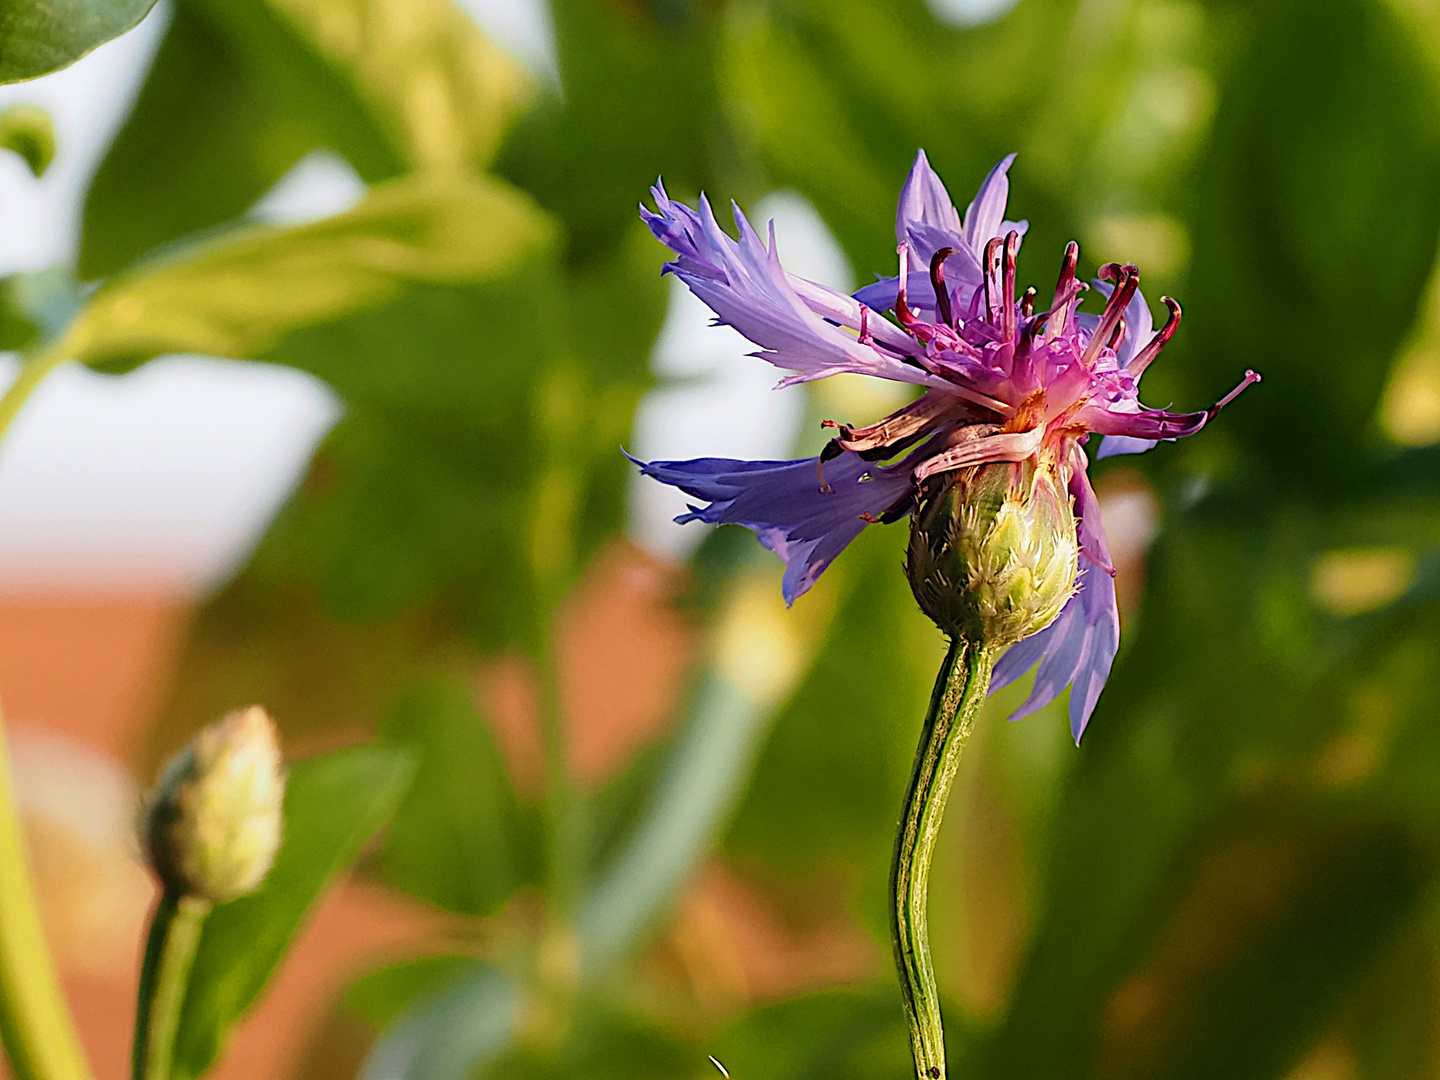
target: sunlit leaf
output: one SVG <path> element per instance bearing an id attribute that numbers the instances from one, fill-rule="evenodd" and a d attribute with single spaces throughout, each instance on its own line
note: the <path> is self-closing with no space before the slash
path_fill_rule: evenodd
<path id="1" fill-rule="evenodd" d="M 56 348 L 68 356 L 93 364 L 133 363 L 166 352 L 192 352 L 224 357 L 253 358 L 270 351 L 287 333 L 393 300 L 405 286 L 481 280 L 502 275 L 552 242 L 553 232 L 545 217 L 521 195 L 494 181 L 424 176 L 377 188 L 353 211 L 313 224 L 289 229 L 256 226 L 217 242 L 149 263 L 102 286 Z"/>

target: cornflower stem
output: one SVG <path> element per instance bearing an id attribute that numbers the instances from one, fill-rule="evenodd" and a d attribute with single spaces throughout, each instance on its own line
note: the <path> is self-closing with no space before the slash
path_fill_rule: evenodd
<path id="1" fill-rule="evenodd" d="M 0 719 L 0 1034 L 11 1069 L 19 1080 L 90 1080 L 91 1074 L 51 958 L 47 950 L 24 843 L 24 835 L 14 797 L 3 723 Z M 64 352 L 52 349 L 35 354 L 25 362 L 15 380 L 0 399 L 0 438 L 37 385 L 65 359 Z"/>
<path id="2" fill-rule="evenodd" d="M 212 907 L 210 901 L 194 896 L 180 895 L 168 889 L 162 895 L 152 920 L 142 969 L 132 1056 L 132 1080 L 169 1080 L 172 1070 L 176 1036 L 189 979 L 204 923 Z"/>
<path id="3" fill-rule="evenodd" d="M 976 716 L 988 693 L 994 658 L 988 650 L 953 638 L 932 692 L 897 833 L 891 869 L 891 925 L 894 953 L 909 1029 L 918 1080 L 944 1080 L 946 1070 L 942 1019 L 928 936 L 927 904 L 929 871 L 947 799 Z"/>

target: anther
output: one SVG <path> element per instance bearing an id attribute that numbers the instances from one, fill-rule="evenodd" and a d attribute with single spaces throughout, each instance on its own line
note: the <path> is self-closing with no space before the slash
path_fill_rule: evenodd
<path id="1" fill-rule="evenodd" d="M 954 326 L 950 294 L 945 282 L 943 265 L 946 258 L 955 253 L 955 249 L 951 247 L 943 247 L 936 251 L 930 263 L 930 277 L 936 300 L 937 310 L 943 323 L 948 326 Z"/>
<path id="2" fill-rule="evenodd" d="M 1034 308 L 1037 291 L 1032 285 L 1024 292 L 1021 302 L 1021 308 L 1022 316 L 1027 319 L 1031 318 L 1034 313 Z"/>
<path id="3" fill-rule="evenodd" d="M 1155 335 L 1130 362 L 1129 370 L 1137 380 L 1174 335 L 1180 324 L 1182 313 L 1180 304 L 1171 297 L 1163 296 L 1160 301 L 1167 307 L 1169 314 L 1165 323 Z"/>

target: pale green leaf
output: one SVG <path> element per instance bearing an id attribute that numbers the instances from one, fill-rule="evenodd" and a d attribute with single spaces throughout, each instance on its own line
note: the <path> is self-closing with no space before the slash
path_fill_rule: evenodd
<path id="1" fill-rule="evenodd" d="M 496 181 L 448 176 L 418 176 L 374 189 L 366 200 L 346 214 L 297 228 L 252 227 L 220 241 L 145 264 L 103 286 L 86 306 L 57 347 L 58 353 L 96 365 L 134 363 L 163 353 L 182 352 L 246 359 L 266 352 L 290 331 L 333 320 L 395 299 L 405 286 L 479 281 L 501 276 L 552 242 L 554 231 L 545 216 L 521 194 Z"/>

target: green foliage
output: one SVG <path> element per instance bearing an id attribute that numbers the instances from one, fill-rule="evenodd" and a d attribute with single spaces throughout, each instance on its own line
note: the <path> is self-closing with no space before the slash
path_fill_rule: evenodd
<path id="1" fill-rule="evenodd" d="M 0 13 L 0 84 L 30 79 L 70 64 L 99 45 L 136 25 L 153 6 L 154 0 L 11 0 Z"/>
<path id="2" fill-rule="evenodd" d="M 237 218 L 307 151 L 323 145 L 343 154 L 366 180 L 377 181 L 417 169 L 453 170 L 483 166 L 492 154 L 513 108 L 529 93 L 527 80 L 449 0 L 182 0 L 140 98 L 87 193 L 80 271 L 87 279 L 113 273 L 154 247 Z"/>
<path id="3" fill-rule="evenodd" d="M 326 324 L 392 300 L 407 287 L 493 279 L 507 274 L 554 242 L 548 221 L 522 196 L 496 181 L 419 176 L 376 189 L 362 204 L 346 214 L 290 230 L 259 226 L 143 265 L 104 284 L 73 323 L 57 349 L 72 357 L 97 366 L 120 370 L 165 352 L 196 352 L 235 358 L 260 358 L 279 346 L 287 334 Z"/>
<path id="4" fill-rule="evenodd" d="M 1316 21 L 1308 4 L 1279 2 L 1263 5 L 1247 15 L 1246 46 L 1224 73 L 1215 137 L 1197 181 L 1191 339 L 1185 362 L 1207 394 L 1221 389 L 1231 367 L 1249 365 L 1262 370 L 1271 387 L 1233 421 L 1236 433 L 1251 441 L 1270 484 L 1321 486 L 1346 473 L 1369 447 L 1376 406 L 1388 372 L 1387 361 L 1404 340 L 1435 257 L 1440 208 L 1432 194 L 1440 176 L 1440 88 L 1415 38 L 1387 5 L 1345 0 Z M 1294 416 L 1325 417 L 1321 424 L 1296 424 Z M 1256 333 L 1260 325 L 1276 327 L 1275 334 Z"/>
<path id="5" fill-rule="evenodd" d="M 396 702 L 382 723 L 386 736 L 416 751 L 420 764 L 411 792 L 397 814 L 379 861 L 384 878 L 414 895 L 451 910 L 476 915 L 493 914 L 527 875 L 527 854 L 534 846 L 524 842 L 518 805 L 486 722 L 480 717 L 462 687 L 438 679 L 418 687 Z"/>
<path id="6" fill-rule="evenodd" d="M 411 783 L 415 764 L 404 751 L 377 747 L 354 747 L 298 763 L 291 769 L 285 800 L 285 835 L 275 864 L 262 887 L 255 893 L 216 907 L 205 923 L 186 994 L 176 1041 L 174 1075 L 185 1080 L 203 1075 L 216 1059 L 227 1033 L 262 990 L 295 934 L 339 872 L 348 867 L 380 828 L 391 818 Z"/>
<path id="7" fill-rule="evenodd" d="M 898 993 L 887 988 L 883 991 L 836 991 L 799 997 L 752 1013 L 731 1025 L 718 1039 L 713 1054 L 732 1075 L 765 1080 L 805 1080 L 827 1078 L 846 1080 L 897 1075 L 913 1069 Z"/>

